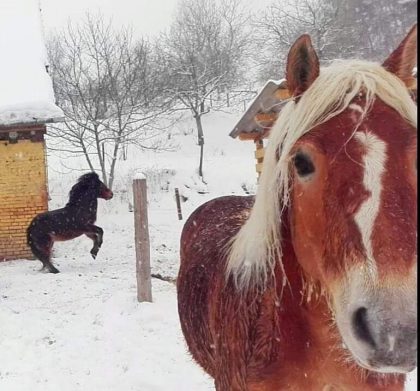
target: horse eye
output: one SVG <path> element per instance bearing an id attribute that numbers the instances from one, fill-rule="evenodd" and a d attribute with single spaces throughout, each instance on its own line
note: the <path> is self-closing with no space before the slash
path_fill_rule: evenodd
<path id="1" fill-rule="evenodd" d="M 294 157 L 293 161 L 298 175 L 301 177 L 305 177 L 313 173 L 315 170 L 314 164 L 312 162 L 309 156 L 301 152 L 298 152 Z"/>

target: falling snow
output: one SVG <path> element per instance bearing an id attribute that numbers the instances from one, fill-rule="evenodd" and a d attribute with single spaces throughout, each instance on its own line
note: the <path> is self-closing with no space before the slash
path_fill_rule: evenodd
<path id="1" fill-rule="evenodd" d="M 90 257 L 91 240 L 83 237 L 67 242 L 56 243 L 53 260 L 62 273 L 56 275 L 40 273 L 40 262 L 24 260 L 0 263 L 2 277 L 0 303 L 0 391 L 79 391 L 91 390 L 114 391 L 199 391 L 214 390 L 213 382 L 193 361 L 187 350 L 181 331 L 177 313 L 176 291 L 174 283 L 152 278 L 154 303 L 139 304 L 136 299 L 134 228 L 133 214 L 129 210 L 129 185 L 133 178 L 132 172 L 139 169 L 145 172 L 148 179 L 149 217 L 152 273 L 173 279 L 177 276 L 179 261 L 179 238 L 184 221 L 195 208 L 209 199 L 225 194 L 244 194 L 241 184 L 246 183 L 248 188 L 254 189 L 253 144 L 229 139 L 227 134 L 242 113 L 211 115 L 205 123 L 209 130 L 206 159 L 207 191 L 204 195 L 194 191 L 196 153 L 195 139 L 182 133 L 182 129 L 189 126 L 189 121 L 180 123 L 180 131 L 173 135 L 180 145 L 179 151 L 154 154 L 148 151 L 135 154 L 135 159 L 123 162 L 119 174 L 122 180 L 117 183 L 114 198 L 109 201 L 99 200 L 97 224 L 104 229 L 104 242 L 96 260 Z M 61 156 L 50 155 L 49 159 L 50 209 L 61 207 L 67 200 L 69 190 L 79 175 L 78 171 L 61 174 Z M 174 186 L 189 197 L 182 205 L 184 220 L 178 221 L 174 194 Z M 167 181 L 166 177 L 159 174 L 169 167 L 174 171 L 167 191 L 162 191 L 160 181 Z M 407 390 L 415 390 L 415 373 L 410 378 Z M 77 167 L 83 162 L 66 160 L 65 165 Z M 220 140 L 223 140 L 224 155 L 220 154 Z"/>

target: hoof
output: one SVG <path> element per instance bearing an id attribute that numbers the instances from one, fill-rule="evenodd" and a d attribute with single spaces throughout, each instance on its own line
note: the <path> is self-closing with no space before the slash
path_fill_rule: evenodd
<path id="1" fill-rule="evenodd" d="M 49 266 L 43 266 L 40 271 L 44 273 L 51 273 L 56 274 L 61 272 L 58 269 L 51 265 L 47 265 Z"/>
<path id="2" fill-rule="evenodd" d="M 97 251 L 95 252 L 96 251 L 92 251 L 90 252 L 93 259 L 96 259 L 98 251 L 97 253 Z"/>

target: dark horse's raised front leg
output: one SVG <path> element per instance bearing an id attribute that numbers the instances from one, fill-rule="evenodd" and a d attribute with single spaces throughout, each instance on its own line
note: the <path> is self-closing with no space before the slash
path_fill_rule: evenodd
<path id="1" fill-rule="evenodd" d="M 94 245 L 93 246 L 90 252 L 93 258 L 95 259 L 101 246 L 103 242 L 103 229 L 95 225 L 92 224 L 88 226 L 88 229 L 86 233 L 85 231 L 85 235 L 92 239 Z"/>

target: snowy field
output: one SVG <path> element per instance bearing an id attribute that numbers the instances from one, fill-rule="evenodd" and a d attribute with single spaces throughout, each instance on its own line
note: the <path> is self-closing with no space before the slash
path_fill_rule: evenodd
<path id="1" fill-rule="evenodd" d="M 0 309 L 0 391 L 197 391 L 214 390 L 213 383 L 193 361 L 187 352 L 178 321 L 175 285 L 153 278 L 153 303 L 138 304 L 136 298 L 135 260 L 133 214 L 129 211 L 130 179 L 137 170 L 147 173 L 149 186 L 149 219 L 151 242 L 152 272 L 171 278 L 176 278 L 179 259 L 179 236 L 185 219 L 198 206 L 209 199 L 225 194 L 245 194 L 244 188 L 255 191 L 255 176 L 252 143 L 229 139 L 228 134 L 241 112 L 210 114 L 204 121 L 206 136 L 204 172 L 207 185 L 201 184 L 195 173 L 199 155 L 192 122 L 185 121 L 177 125 L 172 132 L 173 151 L 136 153 L 126 161 L 121 160 L 114 200 L 100 201 L 97 224 L 105 229 L 104 243 L 96 261 L 89 256 L 91 241 L 86 238 L 56 244 L 54 262 L 61 272 L 57 275 L 40 273 L 40 262 L 24 260 L 0 263 L 1 282 Z M 51 200 L 50 209 L 64 205 L 70 187 L 81 173 L 70 168 L 81 169 L 81 162 L 64 156 L 50 155 L 48 160 Z M 187 201 L 182 204 L 184 220 L 178 222 L 173 191 L 177 186 Z M 406 390 L 415 390 L 416 373 L 411 376 Z"/>

